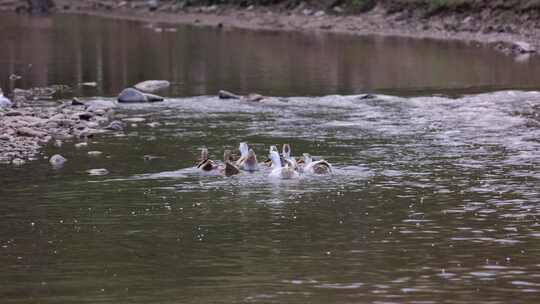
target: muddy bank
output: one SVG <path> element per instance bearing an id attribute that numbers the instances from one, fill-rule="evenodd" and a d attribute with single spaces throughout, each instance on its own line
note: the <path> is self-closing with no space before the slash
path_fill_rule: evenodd
<path id="1" fill-rule="evenodd" d="M 257 5 L 266 1 L 223 1 L 219 3 L 234 3 L 217 5 L 212 1 L 150 1 L 134 0 L 130 1 L 92 0 L 81 1 L 65 0 L 56 0 L 54 10 L 58 13 L 77 13 L 151 22 L 156 24 L 156 31 L 161 31 L 160 24 L 189 24 L 194 25 L 263 30 L 316 31 L 362 35 L 383 35 L 450 40 L 459 40 L 494 44 L 494 48 L 509 54 L 535 53 L 540 45 L 540 20 L 539 7 L 532 5 L 530 1 L 515 1 L 504 4 L 482 1 L 404 1 L 400 0 L 370 1 L 272 1 L 272 5 Z"/>

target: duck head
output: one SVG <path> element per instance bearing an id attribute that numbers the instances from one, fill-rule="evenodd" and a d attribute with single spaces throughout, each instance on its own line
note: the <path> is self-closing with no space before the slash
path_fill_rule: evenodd
<path id="1" fill-rule="evenodd" d="M 227 149 L 228 150 L 224 150 L 223 158 L 224 162 L 232 161 L 232 154 L 231 150 Z"/>
<path id="2" fill-rule="evenodd" d="M 311 155 L 308 153 L 303 153 L 304 163 L 306 165 L 310 164 L 313 161 Z"/>
<path id="3" fill-rule="evenodd" d="M 257 158 L 255 152 L 251 149 L 249 149 L 248 154 L 246 160 L 246 164 L 250 166 L 255 166 L 257 163 Z"/>

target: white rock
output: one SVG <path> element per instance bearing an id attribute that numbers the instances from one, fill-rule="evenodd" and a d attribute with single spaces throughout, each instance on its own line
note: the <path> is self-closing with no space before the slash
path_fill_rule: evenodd
<path id="1" fill-rule="evenodd" d="M 170 82 L 166 80 L 148 80 L 139 83 L 134 86 L 137 89 L 144 92 L 152 92 L 169 87 L 170 86 Z"/>
<path id="2" fill-rule="evenodd" d="M 100 151 L 89 151 L 88 154 L 90 156 L 94 156 L 92 157 L 99 156 L 103 153 Z"/>
<path id="3" fill-rule="evenodd" d="M 50 164 L 54 166 L 55 167 L 59 167 L 63 165 L 67 160 L 62 156 L 58 154 L 54 154 L 49 160 Z"/>
<path id="4" fill-rule="evenodd" d="M 321 10 L 322 11 L 318 11 L 313 15 L 316 17 L 321 17 L 326 15 L 326 14 L 325 12 Z"/>
<path id="5" fill-rule="evenodd" d="M 128 122 L 138 123 L 139 122 L 143 122 L 147 119 L 140 117 L 133 117 L 129 118 L 125 118 L 121 120 L 123 121 Z"/>
<path id="6" fill-rule="evenodd" d="M 86 171 L 89 175 L 96 176 L 106 175 L 110 173 L 109 172 L 107 169 L 101 168 L 99 169 L 91 169 Z"/>
<path id="7" fill-rule="evenodd" d="M 12 164 L 16 166 L 20 166 L 25 164 L 25 161 L 24 160 L 19 158 L 16 158 L 12 160 Z"/>
<path id="8" fill-rule="evenodd" d="M 536 52 L 536 49 L 530 44 L 526 42 L 522 41 L 517 41 L 519 42 L 514 42 L 514 46 L 518 49 L 519 52 L 524 53 L 532 53 Z"/>
<path id="9" fill-rule="evenodd" d="M 84 142 L 79 143 L 75 144 L 76 149 L 77 148 L 81 148 L 89 146 L 88 145 L 88 143 Z"/>
<path id="10" fill-rule="evenodd" d="M 302 14 L 306 16 L 309 16 L 313 14 L 313 11 L 310 9 L 304 9 L 303 11 L 302 9 Z"/>

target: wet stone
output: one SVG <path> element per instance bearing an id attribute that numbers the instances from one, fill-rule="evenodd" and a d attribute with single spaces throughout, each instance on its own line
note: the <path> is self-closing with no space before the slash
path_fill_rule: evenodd
<path id="1" fill-rule="evenodd" d="M 87 170 L 87 172 L 89 175 L 96 176 L 100 176 L 109 174 L 109 171 L 107 169 L 101 168 L 99 169 L 93 169 Z"/>
<path id="2" fill-rule="evenodd" d="M 148 100 L 147 96 L 143 93 L 135 89 L 131 88 L 126 88 L 128 89 L 124 89 L 119 95 L 118 98 L 118 102 L 123 103 L 141 103 L 148 102 Z"/>
<path id="3" fill-rule="evenodd" d="M 135 87 L 137 89 L 144 92 L 154 92 L 159 90 L 164 89 L 170 86 L 170 82 L 165 80 L 148 80 L 136 84 Z"/>
<path id="4" fill-rule="evenodd" d="M 114 121 L 110 123 L 105 129 L 109 130 L 118 131 L 122 131 L 123 129 L 123 123 L 119 121 Z"/>
<path id="5" fill-rule="evenodd" d="M 231 92 L 223 90 L 220 90 L 218 93 L 218 97 L 221 99 L 239 99 L 242 97 Z"/>
<path id="6" fill-rule="evenodd" d="M 67 160 L 62 155 L 56 154 L 49 159 L 50 164 L 54 166 L 55 167 L 59 167 L 63 165 Z"/>
<path id="7" fill-rule="evenodd" d="M 87 153 L 89 156 L 96 157 L 102 155 L 102 152 L 100 151 L 90 151 Z"/>

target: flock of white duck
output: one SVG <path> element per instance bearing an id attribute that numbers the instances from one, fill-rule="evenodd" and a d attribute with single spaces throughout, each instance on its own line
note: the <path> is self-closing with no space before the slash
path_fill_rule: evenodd
<path id="1" fill-rule="evenodd" d="M 251 172 L 258 171 L 261 167 L 269 167 L 271 170 L 269 174 L 270 178 L 291 179 L 299 178 L 303 174 L 323 175 L 332 174 L 333 170 L 331 164 L 325 160 L 320 160 L 314 161 L 310 154 L 304 152 L 302 157 L 297 159 L 291 155 L 291 148 L 289 144 L 284 144 L 282 148 L 282 154 L 280 155 L 276 146 L 270 146 L 268 158 L 265 162 L 261 163 L 257 162 L 257 157 L 253 149 L 249 149 L 247 143 L 243 142 L 239 145 L 240 157 L 235 157 L 230 150 L 224 150 L 223 162 L 218 163 L 210 159 L 207 148 L 202 148 L 200 161 L 197 165 L 198 169 L 208 172 L 215 171 L 226 176 L 240 175 L 242 171 Z"/>

